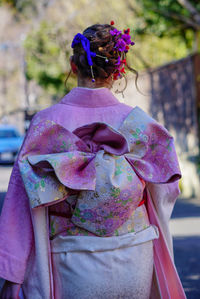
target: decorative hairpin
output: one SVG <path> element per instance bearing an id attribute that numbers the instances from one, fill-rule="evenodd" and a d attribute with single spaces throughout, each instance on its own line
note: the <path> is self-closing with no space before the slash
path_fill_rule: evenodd
<path id="1" fill-rule="evenodd" d="M 90 48 L 90 42 L 87 37 L 80 33 L 79 33 L 77 34 L 76 34 L 72 42 L 71 47 L 74 48 L 77 44 L 81 43 L 87 55 L 88 64 L 89 64 L 91 70 L 92 82 L 95 82 L 94 74 L 93 69 L 93 64 L 92 57 L 97 57 L 95 56 L 105 59 L 105 62 L 107 62 L 109 61 L 107 57 L 97 54 L 96 53 L 91 51 Z"/>
<path id="2" fill-rule="evenodd" d="M 118 56 L 116 64 L 117 68 L 117 70 L 113 75 L 113 79 L 116 80 L 120 77 L 121 77 L 121 74 L 126 73 L 125 71 L 125 67 L 127 64 L 125 56 L 126 53 L 128 53 L 129 48 L 135 44 L 131 39 L 130 32 L 130 28 L 126 29 L 123 30 L 123 33 L 115 28 L 112 30 L 110 30 L 110 34 L 115 37 L 116 43 L 114 47 L 114 48 L 119 54 L 119 52 L 122 53 Z M 111 25 L 113 26 L 114 25 L 114 21 L 111 21 L 110 24 Z"/>

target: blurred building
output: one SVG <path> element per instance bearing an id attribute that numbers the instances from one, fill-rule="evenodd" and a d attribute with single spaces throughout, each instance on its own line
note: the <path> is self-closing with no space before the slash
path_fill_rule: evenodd
<path id="1" fill-rule="evenodd" d="M 138 92 L 135 86 L 133 77 L 130 79 L 128 86 L 124 93 L 124 99 L 121 95 L 119 99 L 132 106 L 139 106 L 151 115 L 166 127 L 171 133 L 175 139 L 176 147 L 183 176 L 181 183 L 182 190 L 184 196 L 199 196 L 200 192 L 199 175 L 197 171 L 197 161 L 199 158 L 200 130 L 198 120 L 200 117 L 200 54 L 195 54 L 152 70 L 150 70 L 140 75 L 138 84 L 141 91 L 144 95 Z"/>

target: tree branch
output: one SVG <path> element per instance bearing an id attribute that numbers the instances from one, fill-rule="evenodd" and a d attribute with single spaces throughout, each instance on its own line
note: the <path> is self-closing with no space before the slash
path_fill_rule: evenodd
<path id="1" fill-rule="evenodd" d="M 198 24 L 190 19 L 187 18 L 182 15 L 177 14 L 173 12 L 169 12 L 169 13 L 165 11 L 157 9 L 152 10 L 157 13 L 158 13 L 164 17 L 171 19 L 173 19 L 177 21 L 179 21 L 185 24 L 186 24 L 196 30 L 199 30 L 200 28 L 200 24 Z"/>
<path id="2" fill-rule="evenodd" d="M 192 5 L 190 1 L 186 0 L 177 0 L 178 3 L 184 7 L 189 11 L 193 18 L 197 23 L 200 27 L 200 12 L 198 12 L 196 8 Z"/>
<path id="3" fill-rule="evenodd" d="M 133 5 L 132 1 L 128 1 L 127 6 L 129 9 L 137 15 L 138 15 L 138 11 L 136 9 Z"/>
<path id="4" fill-rule="evenodd" d="M 164 17 L 178 21 L 179 21 L 185 24 L 190 27 L 192 27 L 196 32 L 196 30 L 200 30 L 200 23 L 196 22 L 190 19 L 185 17 L 185 16 L 177 14 L 171 11 L 169 12 L 157 9 L 153 9 L 151 10 L 159 14 Z M 140 14 L 136 8 L 134 6 L 131 1 L 128 1 L 128 5 L 127 5 L 129 9 L 137 15 L 139 15 Z M 186 0 L 176 0 L 179 2 L 189 2 Z M 195 8 L 195 14 L 198 13 Z M 194 16 L 194 13 L 193 14 Z"/>
<path id="5" fill-rule="evenodd" d="M 135 55 L 141 62 L 146 69 L 150 68 L 151 66 L 143 57 L 136 49 L 135 51 Z"/>

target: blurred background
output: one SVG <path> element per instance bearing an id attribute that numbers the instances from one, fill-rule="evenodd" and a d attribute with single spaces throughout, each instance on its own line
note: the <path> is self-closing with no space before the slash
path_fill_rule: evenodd
<path id="1" fill-rule="evenodd" d="M 117 93 L 125 87 L 125 82 L 123 78 L 112 90 L 121 101 L 132 106 L 139 106 L 164 125 L 174 136 L 178 155 L 183 176 L 180 182 L 182 194 L 175 207 L 170 224 L 174 240 L 175 262 L 188 298 L 200 298 L 200 158 L 199 154 L 200 146 L 200 0 L 194 0 L 100 0 L 4 0 L 0 0 L 0 202 L 2 207 L 13 163 L 31 119 L 36 112 L 57 102 L 72 88 L 76 85 L 76 78 L 71 75 L 65 85 L 65 80 L 70 70 L 69 58 L 72 53 L 71 44 L 74 35 L 89 26 L 96 23 L 109 23 L 113 19 L 118 29 L 130 28 L 131 35 L 136 44 L 129 50 L 128 57 L 129 64 L 140 73 L 138 84 L 140 92 L 136 89 L 132 73 L 127 73 L 128 85 L 123 93 Z"/>

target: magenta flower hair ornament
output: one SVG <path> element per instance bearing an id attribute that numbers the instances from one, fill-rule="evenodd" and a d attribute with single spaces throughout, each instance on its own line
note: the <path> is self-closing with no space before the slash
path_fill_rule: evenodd
<path id="1" fill-rule="evenodd" d="M 116 29 L 110 30 L 110 34 L 115 38 L 116 42 L 115 46 L 114 47 L 115 51 L 117 51 L 119 55 L 118 56 L 116 64 L 116 71 L 113 75 L 113 79 L 116 80 L 119 78 L 121 78 L 121 74 L 125 73 L 125 67 L 127 64 L 125 56 L 126 53 L 127 55 L 130 46 L 132 46 L 135 44 L 131 39 L 130 32 L 130 28 L 124 29 L 123 32 L 114 28 Z M 114 21 L 111 21 L 110 25 L 114 25 Z"/>

